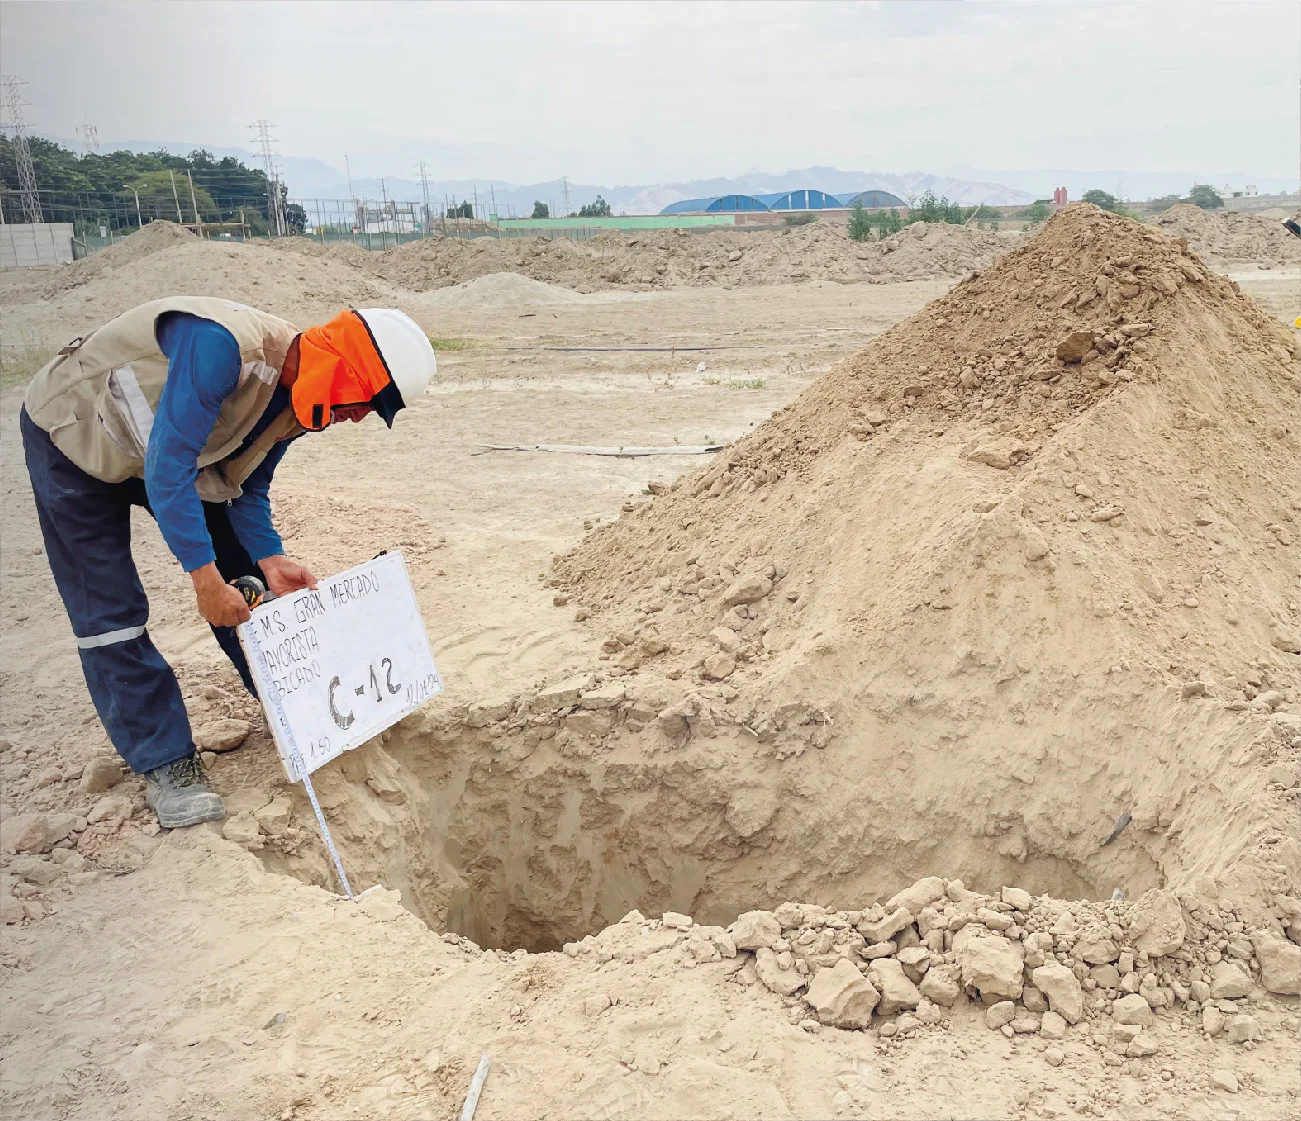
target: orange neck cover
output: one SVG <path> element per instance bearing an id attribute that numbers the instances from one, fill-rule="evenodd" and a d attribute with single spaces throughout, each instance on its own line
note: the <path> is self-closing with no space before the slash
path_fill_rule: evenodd
<path id="1" fill-rule="evenodd" d="M 319 430 L 329 426 L 332 407 L 368 403 L 392 380 L 362 317 L 353 311 L 344 311 L 325 324 L 305 330 L 299 337 L 299 362 L 297 378 L 290 390 L 293 409 L 298 421 L 308 430 Z"/>

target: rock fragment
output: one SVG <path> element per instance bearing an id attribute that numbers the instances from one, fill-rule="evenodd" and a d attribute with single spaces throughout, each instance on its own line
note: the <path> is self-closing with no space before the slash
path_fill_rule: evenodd
<path id="1" fill-rule="evenodd" d="M 1261 983 L 1267 991 L 1281 995 L 1301 995 L 1301 946 L 1266 932 L 1258 932 L 1251 938 L 1261 969 Z"/>
<path id="2" fill-rule="evenodd" d="M 1007 904 L 1024 913 L 1028 913 L 1031 909 L 1032 899 L 1031 894 L 1023 889 L 1013 887 L 1004 887 L 1001 892 L 1002 901 Z"/>
<path id="3" fill-rule="evenodd" d="M 1137 1025 L 1141 1027 L 1149 1026 L 1154 1019 L 1151 1007 L 1142 995 L 1133 992 L 1116 1000 L 1113 1005 L 1113 1017 L 1116 1023 L 1124 1025 Z"/>
<path id="4" fill-rule="evenodd" d="M 1130 935 L 1137 950 L 1147 952 L 1152 958 L 1172 954 L 1183 945 L 1186 935 L 1186 927 L 1180 903 L 1171 892 L 1153 889 L 1144 893 L 1134 906 L 1130 916 Z"/>
<path id="5" fill-rule="evenodd" d="M 99 794 L 107 791 L 122 781 L 123 775 L 121 760 L 118 756 L 101 755 L 94 758 L 84 767 L 79 782 L 79 790 L 85 794 Z"/>
<path id="6" fill-rule="evenodd" d="M 1261 1032 L 1258 1021 L 1251 1015 L 1239 1014 L 1229 1018 L 1226 1027 L 1226 1037 L 1230 1043 L 1241 1043 L 1260 1039 Z"/>
<path id="7" fill-rule="evenodd" d="M 1076 331 L 1071 333 L 1059 342 L 1055 352 L 1057 358 L 1061 361 L 1067 363 L 1078 363 L 1092 349 L 1095 336 L 1092 331 Z"/>
<path id="8" fill-rule="evenodd" d="M 881 958 L 873 961 L 868 968 L 868 975 L 880 996 L 879 1014 L 886 1015 L 917 1007 L 921 999 L 921 993 L 906 975 L 900 962 L 894 958 Z"/>
<path id="9" fill-rule="evenodd" d="M 728 929 L 737 950 L 756 951 L 762 948 L 769 948 L 781 938 L 781 925 L 771 911 L 750 911 L 740 915 Z"/>
<path id="10" fill-rule="evenodd" d="M 822 1024 L 847 1029 L 863 1029 L 868 1027 L 874 1010 L 879 1002 L 879 996 L 873 985 L 848 960 L 842 959 L 831 968 L 818 970 L 808 990 L 805 998 Z"/>
<path id="11" fill-rule="evenodd" d="M 768 577 L 755 573 L 739 576 L 725 591 L 723 601 L 725 605 L 732 606 L 756 602 L 767 596 L 772 591 L 772 582 Z"/>
<path id="12" fill-rule="evenodd" d="M 1209 1080 L 1212 1087 L 1236 1094 L 1240 1088 L 1239 1082 L 1233 1072 L 1225 1068 L 1217 1068 L 1210 1071 Z"/>
<path id="13" fill-rule="evenodd" d="M 791 967 L 784 968 L 779 964 L 777 955 L 769 948 L 764 947 L 757 950 L 755 958 L 755 970 L 757 978 L 771 991 L 782 996 L 789 996 L 793 995 L 806 987 L 807 979 Z"/>
<path id="14" fill-rule="evenodd" d="M 1079 981 L 1071 970 L 1061 964 L 1054 962 L 1033 969 L 1031 975 L 1035 985 L 1045 996 L 1052 1011 L 1059 1014 L 1069 1023 L 1078 1023 L 1083 1017 L 1084 1005 L 1083 991 Z"/>
<path id="15" fill-rule="evenodd" d="M 1213 999 L 1238 999 L 1246 996 L 1251 992 L 1252 982 L 1250 976 L 1239 966 L 1229 961 L 1219 961 L 1211 967 L 1210 994 Z"/>
<path id="16" fill-rule="evenodd" d="M 970 938 L 958 953 L 958 959 L 964 984 L 979 991 L 984 999 L 1001 998 L 1016 1000 L 1021 996 L 1023 987 L 1024 952 L 1021 945 L 999 937 L 978 935 Z"/>
<path id="17" fill-rule="evenodd" d="M 1059 1040 L 1064 1038 L 1067 1028 L 1067 1021 L 1057 1012 L 1050 1010 L 1042 1014 L 1040 1029 L 1040 1034 L 1046 1039 Z"/>
<path id="18" fill-rule="evenodd" d="M 887 913 L 895 912 L 900 908 L 906 909 L 912 916 L 919 915 L 923 908 L 946 898 L 945 882 L 939 876 L 924 877 L 897 893 L 884 904 Z"/>
<path id="19" fill-rule="evenodd" d="M 951 1007 L 962 993 L 955 968 L 951 966 L 930 968 L 919 984 L 919 991 L 927 999 L 940 1006 Z"/>
<path id="20" fill-rule="evenodd" d="M 235 719 L 220 719 L 203 724 L 195 729 L 194 736 L 196 747 L 201 751 L 209 751 L 220 753 L 235 750 L 246 740 L 252 730 L 252 725 L 247 721 Z"/>
<path id="21" fill-rule="evenodd" d="M 966 459 L 1000 470 L 1007 470 L 1029 451 L 1029 446 L 1022 441 L 1013 437 L 1002 437 L 979 446 L 967 454 Z"/>
<path id="22" fill-rule="evenodd" d="M 1010 1000 L 1003 1000 L 995 1003 L 986 1010 L 985 1017 L 986 1026 L 992 1030 L 997 1030 L 1006 1024 L 1010 1024 L 1016 1016 L 1017 1012 L 1016 1004 Z"/>
<path id="23" fill-rule="evenodd" d="M 254 817 L 250 813 L 232 815 L 225 822 L 222 829 L 222 835 L 225 839 L 233 842 L 247 849 L 256 849 L 262 847 L 259 825 Z"/>
<path id="24" fill-rule="evenodd" d="M 890 940 L 896 934 L 912 923 L 912 914 L 905 908 L 899 907 L 877 922 L 861 922 L 858 927 L 859 931 L 870 944 L 882 943 Z"/>

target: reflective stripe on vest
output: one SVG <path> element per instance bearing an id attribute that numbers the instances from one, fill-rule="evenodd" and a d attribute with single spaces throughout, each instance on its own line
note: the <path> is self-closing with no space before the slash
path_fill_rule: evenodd
<path id="1" fill-rule="evenodd" d="M 121 397 L 127 407 L 129 419 L 142 451 L 147 448 L 154 418 L 154 414 L 140 386 L 133 368 L 128 364 L 113 370 L 109 376 L 110 386 L 120 390 Z"/>
<path id="2" fill-rule="evenodd" d="M 130 640 L 141 636 L 145 633 L 146 627 L 142 626 L 129 627 L 86 637 L 78 637 L 74 640 L 79 649 L 91 649 L 110 645 Z"/>

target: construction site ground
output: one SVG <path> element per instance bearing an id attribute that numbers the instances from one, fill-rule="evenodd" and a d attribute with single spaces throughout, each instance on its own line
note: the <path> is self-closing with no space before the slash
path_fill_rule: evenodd
<path id="1" fill-rule="evenodd" d="M 485 794 L 484 774 L 518 765 L 518 742 L 475 738 L 522 696 L 593 671 L 607 635 L 552 577 L 552 559 L 709 460 L 695 456 L 634 459 L 482 449 L 484 444 L 695 445 L 737 442 L 875 337 L 948 292 L 958 277 L 867 283 L 819 282 L 578 292 L 495 272 L 465 284 L 413 292 L 346 262 L 261 247 L 220 246 L 161 270 L 159 251 L 67 289 L 57 277 L 0 277 L 3 335 L 36 350 L 64 342 L 138 302 L 180 291 L 232 296 L 308 325 L 350 303 L 406 309 L 439 344 L 440 379 L 388 432 L 375 418 L 299 441 L 278 471 L 272 500 L 288 552 L 325 576 L 397 546 L 405 556 L 447 689 L 423 715 L 324 769 L 319 787 L 357 888 L 386 884 L 358 907 L 339 896 L 301 788 L 288 785 L 261 716 L 194 609 L 192 589 L 146 514 L 136 514 L 134 552 L 151 605 L 150 634 L 176 668 L 201 745 L 241 720 L 252 728 L 240 749 L 216 756 L 210 778 L 239 822 L 159 833 L 133 776 L 95 788 L 86 767 L 111 750 L 86 693 L 69 627 L 43 555 L 16 427 L 21 386 L 3 390 L 0 555 L 4 579 L 2 818 L 39 821 L 52 840 L 3 854 L 5 923 L 0 929 L 0 1113 L 23 1118 L 455 1118 L 482 1053 L 492 1059 L 477 1118 L 1094 1117 L 1212 1119 L 1298 1118 L 1298 998 L 1251 986 L 1223 1016 L 1253 1021 L 1241 1043 L 1204 1029 L 1204 1014 L 1167 1010 L 1115 1041 L 1100 1006 L 1048 1033 L 1048 1006 L 997 1023 L 973 989 L 849 1031 L 762 977 L 764 961 L 722 930 L 745 911 L 777 911 L 784 938 L 887 922 L 895 893 L 926 882 L 910 909 L 972 906 L 994 930 L 1056 931 L 1066 904 L 1105 926 L 1112 888 L 1134 900 L 1161 877 L 1141 863 L 1141 883 L 1105 883 L 1063 873 L 1022 903 L 1016 880 L 962 883 L 924 859 L 891 863 L 880 894 L 852 898 L 855 875 L 808 867 L 764 883 L 751 866 L 732 894 L 713 883 L 694 925 L 675 915 L 704 889 L 691 862 L 672 867 L 673 838 L 691 834 L 689 821 L 667 820 L 653 898 L 636 898 L 645 868 L 579 902 L 559 884 L 552 918 L 500 902 L 537 871 L 523 850 L 491 902 L 467 897 L 477 858 L 434 820 L 472 811 L 505 843 L 523 817 L 515 788 Z M 525 793 L 568 823 L 543 840 L 522 829 L 518 844 L 550 846 L 550 861 L 622 862 L 620 824 L 560 787 L 555 772 Z M 1269 271 L 1237 264 L 1226 270 L 1261 308 L 1289 325 L 1298 308 L 1301 270 L 1272 258 Z M 780 909 L 779 882 L 821 885 L 805 909 Z M 654 782 L 693 782 L 664 749 L 651 749 Z M 1296 781 L 1285 769 L 1272 777 L 1293 798 L 1285 848 L 1296 844 Z M 1279 675 L 1279 715 L 1301 711 L 1295 680 Z M 854 863 L 822 835 L 808 859 Z M 696 739 L 694 767 L 706 767 L 710 740 Z M 901 845 L 918 831 L 926 822 L 900 820 Z M 611 899 L 644 913 L 620 923 Z M 1254 928 L 1226 914 L 1230 939 Z M 590 766 L 575 746 L 565 765 Z"/>

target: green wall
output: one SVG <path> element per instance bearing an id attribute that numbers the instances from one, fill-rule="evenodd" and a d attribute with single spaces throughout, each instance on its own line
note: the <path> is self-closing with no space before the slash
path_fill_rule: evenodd
<path id="1" fill-rule="evenodd" d="M 603 228 L 624 230 L 730 226 L 735 225 L 735 216 L 729 213 L 709 215 L 668 215 L 595 218 L 517 219 L 500 219 L 498 223 L 502 229 L 532 229 L 541 230 L 571 227 Z"/>

